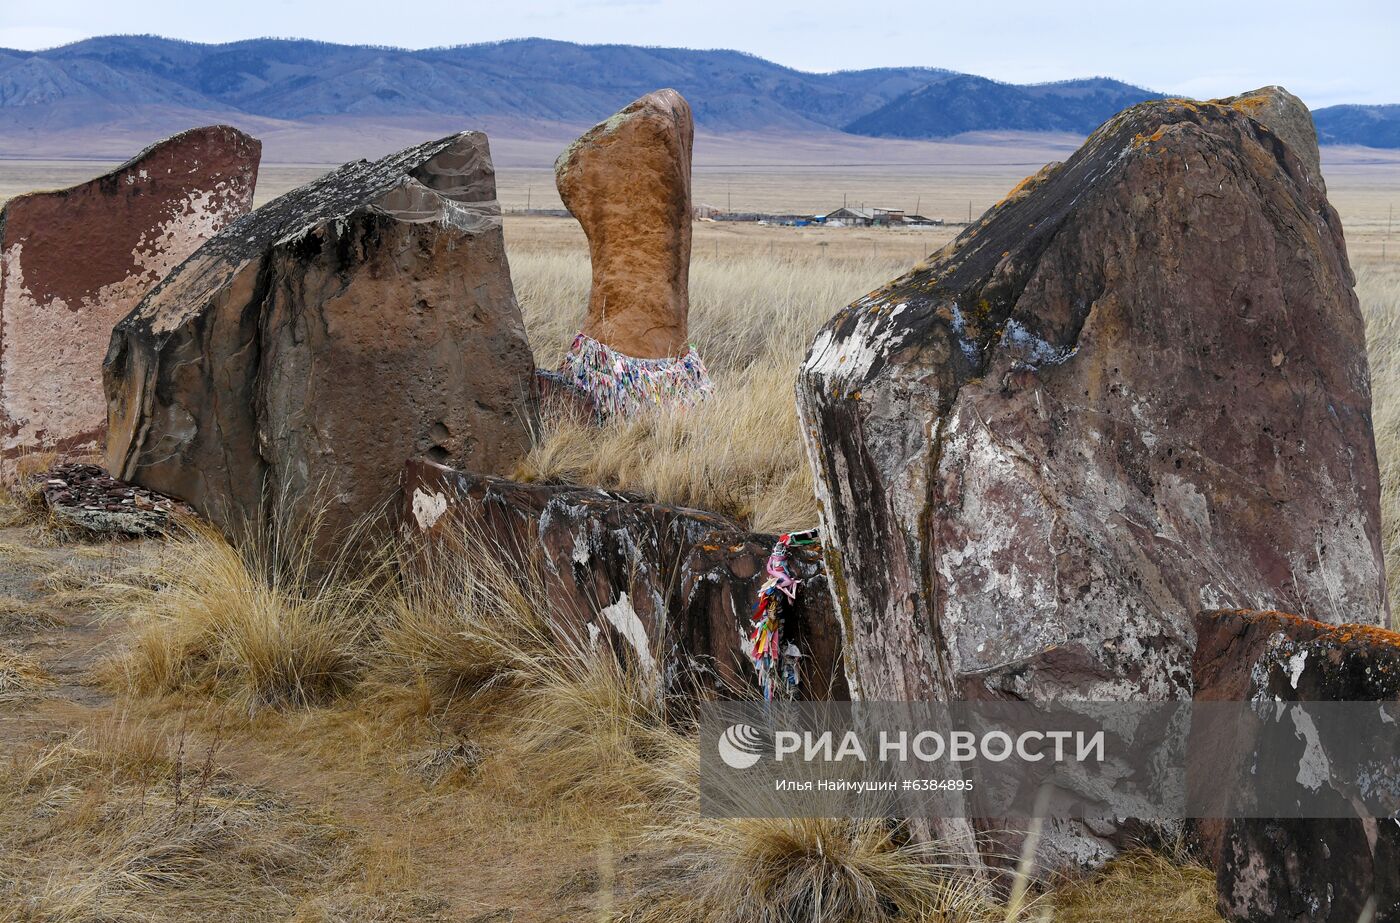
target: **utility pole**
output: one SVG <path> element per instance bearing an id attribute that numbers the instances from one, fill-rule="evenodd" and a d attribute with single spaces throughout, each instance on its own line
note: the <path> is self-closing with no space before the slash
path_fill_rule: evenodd
<path id="1" fill-rule="evenodd" d="M 531 206 L 532 186 L 527 186 L 527 201 L 526 212 L 529 213 Z"/>
<path id="2" fill-rule="evenodd" d="M 727 188 L 727 211 L 732 212 L 732 183 Z"/>
<path id="3" fill-rule="evenodd" d="M 920 214 L 921 195 L 916 198 L 916 207 L 914 211 L 916 215 Z"/>
<path id="4" fill-rule="evenodd" d="M 843 192 L 843 203 L 842 207 L 843 209 L 847 207 L 847 194 Z"/>
<path id="5" fill-rule="evenodd" d="M 972 222 L 972 203 L 969 199 L 968 208 L 968 216 L 967 223 L 970 225 Z"/>
<path id="6" fill-rule="evenodd" d="M 1386 256 L 1389 239 L 1390 241 L 1393 219 L 1393 202 L 1389 207 L 1386 236 L 1383 243 L 1382 254 L 1382 262 L 1386 261 Z"/>

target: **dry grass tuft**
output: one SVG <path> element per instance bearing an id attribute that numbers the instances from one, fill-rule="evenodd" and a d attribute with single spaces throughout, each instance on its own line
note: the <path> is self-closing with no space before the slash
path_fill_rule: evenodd
<path id="1" fill-rule="evenodd" d="M 53 453 L 31 453 L 16 460 L 13 475 L 0 484 L 0 528 L 28 527 L 33 529 L 36 543 L 47 545 L 63 544 L 74 540 L 90 540 L 91 536 L 83 533 L 53 514 L 43 501 L 41 493 L 42 480 L 39 476 L 59 462 L 59 456 Z"/>
<path id="2" fill-rule="evenodd" d="M 666 410 L 598 427 L 566 418 L 553 420 L 518 472 L 523 480 L 551 479 L 624 488 L 669 504 L 701 508 L 726 514 L 761 531 L 778 531 L 814 525 L 817 520 L 815 491 L 801 442 L 792 390 L 793 368 L 764 364 L 729 373 L 710 400 L 690 410 Z"/>
<path id="3" fill-rule="evenodd" d="M 154 564 L 156 570 L 137 580 L 116 579 L 96 588 L 110 601 L 112 611 L 129 617 L 138 628 L 131 651 L 111 666 L 113 677 L 126 689 L 140 695 L 192 692 L 225 698 L 250 714 L 266 707 L 322 703 L 348 691 L 358 679 L 361 663 L 356 651 L 367 626 L 368 579 L 347 579 L 336 568 L 321 577 L 312 577 L 310 541 L 277 542 L 254 539 L 235 547 L 210 528 L 192 523 Z"/>
<path id="4" fill-rule="evenodd" d="M 33 692 L 53 685 L 53 679 L 34 659 L 8 647 L 0 643 L 0 699 L 10 694 Z"/>
<path id="5" fill-rule="evenodd" d="M 616 656 L 609 646 L 594 644 L 552 620 L 541 577 L 504 564 L 502 555 L 476 538 L 461 536 L 447 552 L 440 551 L 405 568 L 406 578 L 382 598 L 372 671 L 380 698 L 392 697 L 394 690 L 424 690 L 429 711 L 441 715 L 469 716 L 486 727 L 503 721 L 496 758 L 507 761 L 529 778 L 534 795 L 544 800 L 594 797 L 611 808 L 651 810 L 672 795 L 677 769 L 695 748 L 671 723 L 657 677 L 648 675 L 640 664 Z"/>
<path id="6" fill-rule="evenodd" d="M 51 790 L 98 780 L 107 785 L 126 783 L 153 784 L 170 773 L 175 764 L 175 756 L 170 753 L 168 735 L 155 723 L 120 713 L 106 720 L 95 721 L 51 745 L 12 755 L 9 776 L 21 790 Z"/>
<path id="7" fill-rule="evenodd" d="M 548 605 L 537 583 L 507 566 L 479 541 L 463 537 L 448 549 L 420 555 L 405 550 L 397 554 L 401 573 L 399 583 L 387 587 L 377 601 L 376 638 L 372 652 L 374 684 L 379 692 L 391 697 L 405 690 L 423 690 L 429 711 L 450 712 L 459 706 L 482 708 L 527 682 L 539 658 L 549 656 Z"/>
<path id="8" fill-rule="evenodd" d="M 1094 876 L 1060 886 L 1049 897 L 1055 923 L 1120 923 L 1124 921 L 1151 920 L 1163 923 L 1222 923 L 1216 908 L 1216 890 L 1214 872 L 1184 857 L 1168 856 L 1146 851 L 1137 851 L 1119 857 Z"/>
<path id="9" fill-rule="evenodd" d="M 907 844 L 899 826 L 881 821 L 826 818 L 695 818 L 665 830 L 665 838 L 680 849 L 673 873 L 660 884 L 636 896 L 622 919 L 630 923 L 800 923 L 807 921 L 841 921 L 845 923 L 892 923 L 896 921 L 1005 919 L 990 888 L 961 869 L 940 864 L 937 848 Z"/>

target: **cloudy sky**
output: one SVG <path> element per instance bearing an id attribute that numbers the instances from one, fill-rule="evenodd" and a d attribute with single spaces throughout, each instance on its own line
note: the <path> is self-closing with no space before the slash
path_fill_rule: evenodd
<path id="1" fill-rule="evenodd" d="M 536 36 L 590 43 L 604 42 L 744 50 L 807 71 L 894 65 L 938 66 L 1015 82 L 1043 81 L 1106 74 L 1159 91 L 1202 97 L 1220 96 L 1268 83 L 1282 83 L 1315 107 L 1341 102 L 1400 102 L 1400 0 L 1155 0 L 1004 0 L 970 3 L 965 0 L 490 0 L 416 0 L 403 6 L 378 0 L 240 0 L 236 3 L 179 0 L 0 0 L 0 47 L 37 49 L 105 33 L 151 33 L 206 42 L 222 42 L 269 35 L 417 48 Z"/>

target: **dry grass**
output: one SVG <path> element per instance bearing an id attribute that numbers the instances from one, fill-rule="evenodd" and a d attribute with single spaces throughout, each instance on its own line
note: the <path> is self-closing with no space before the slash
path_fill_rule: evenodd
<path id="1" fill-rule="evenodd" d="M 0 701 L 11 694 L 32 692 L 53 685 L 53 680 L 35 659 L 0 643 Z"/>
<path id="2" fill-rule="evenodd" d="M 212 748 L 194 761 L 187 758 L 185 737 L 174 738 L 148 723 L 118 717 L 65 737 L 52 745 L 9 754 L 0 783 L 0 922 L 79 923 L 188 919 L 253 919 L 276 907 L 284 918 L 297 902 L 291 893 L 302 879 L 320 874 L 334 853 L 335 836 L 307 812 L 295 810 L 266 793 L 229 781 L 214 763 Z"/>
<path id="3" fill-rule="evenodd" d="M 337 568 L 313 578 L 309 541 L 250 540 L 235 548 L 207 526 L 192 524 L 171 540 L 166 552 L 153 562 L 154 573 L 130 574 L 89 588 L 137 626 L 133 649 L 109 668 L 121 687 L 140 695 L 193 692 L 224 697 L 250 714 L 268 706 L 308 704 L 327 701 L 352 688 L 361 667 L 356 649 L 367 626 L 366 607 L 369 578 L 349 579 Z"/>
<path id="4" fill-rule="evenodd" d="M 695 736 L 659 694 L 659 682 L 633 661 L 549 624 L 537 575 L 508 571 L 490 550 L 464 540 L 452 553 L 403 567 L 403 581 L 361 584 L 351 593 L 269 562 L 268 550 L 238 550 L 210 531 L 192 530 L 115 577 L 93 578 L 86 589 L 132 619 L 135 643 L 119 675 L 126 690 L 160 704 L 167 721 L 116 718 L 10 758 L 0 797 L 0 853 L 32 859 L 0 859 L 0 902 L 12 897 L 10 920 L 139 920 L 143 903 L 159 901 L 159 920 L 214 914 L 230 920 L 424 920 L 452 918 L 452 908 L 408 844 L 422 836 L 423 810 L 441 811 L 409 793 L 436 790 L 458 807 L 456 835 L 485 840 L 509 835 L 590 844 L 612 843 L 650 869 L 597 887 L 597 905 L 618 907 L 618 920 L 745 923 L 1003 921 L 1006 913 L 983 883 L 939 861 L 937 849 L 910 845 L 897 826 L 863 821 L 707 819 L 698 816 L 698 755 Z M 378 803 L 370 834 L 341 818 L 314 815 L 216 768 L 216 746 L 169 732 L 170 721 L 192 719 L 208 739 L 210 714 L 241 741 L 264 739 L 314 755 L 322 769 L 273 770 L 294 780 L 313 770 L 336 774 L 327 786 L 348 788 L 351 802 Z M 1109 873 L 1101 906 L 1117 903 L 1124 873 Z M 1092 884 L 1075 892 L 1076 908 L 1095 907 Z M 1142 875 L 1181 876 L 1179 869 L 1143 867 Z M 349 618 L 350 631 L 328 634 L 326 623 Z M 1145 878 L 1132 888 L 1176 887 Z M 515 875 L 538 876 L 540 869 L 522 864 Z"/>
<path id="5" fill-rule="evenodd" d="M 381 598 L 377 642 L 367 654 L 378 695 L 383 699 L 405 689 L 426 691 L 433 714 L 471 713 L 481 730 L 500 730 L 496 757 L 507 760 L 529 776 L 531 789 L 542 799 L 579 798 L 607 805 L 610 811 L 653 812 L 670 803 L 695 764 L 693 741 L 677 731 L 661 692 L 660 677 L 649 675 L 640 662 L 615 656 L 610 646 L 591 644 L 587 636 L 551 619 L 541 577 L 503 565 L 502 555 L 465 535 L 446 552 L 417 560 L 405 581 L 388 587 Z"/>
<path id="6" fill-rule="evenodd" d="M 1168 921 L 1175 923 L 1220 923 L 1216 902 L 1214 873 L 1199 864 L 1183 858 L 1168 857 L 1145 850 L 1123 855 L 1109 864 L 1098 875 L 1057 888 L 1048 899 L 1055 923 L 1116 923 L 1141 920 Z"/>
<path id="7" fill-rule="evenodd" d="M 1400 614 L 1400 265 L 1367 264 L 1357 268 L 1357 288 L 1367 325 L 1367 348 L 1372 377 L 1373 419 L 1381 474 L 1382 539 L 1387 569 L 1387 579 L 1392 610 Z"/>
<path id="8" fill-rule="evenodd" d="M 793 395 L 796 370 L 818 328 L 834 311 L 907 268 L 901 261 L 833 257 L 777 260 L 756 256 L 695 260 L 692 266 L 691 335 L 717 384 L 715 397 L 699 408 L 611 423 L 600 430 L 568 420 L 555 421 L 540 437 L 518 473 L 522 479 L 562 479 L 632 490 L 665 502 L 726 513 L 759 530 L 778 531 L 815 525 L 816 507 L 809 467 L 801 444 Z M 557 364 L 581 323 L 591 275 L 586 255 L 566 252 L 528 252 L 512 258 L 512 271 L 537 360 L 545 368 Z"/>
<path id="9" fill-rule="evenodd" d="M 897 921 L 1010 921 L 990 887 L 960 868 L 941 865 L 938 848 L 909 844 L 897 825 L 881 821 L 828 818 L 692 818 L 664 830 L 664 840 L 680 850 L 670 874 L 657 885 L 633 897 L 622 919 L 628 923 L 804 923 L 811 920 L 847 923 L 893 923 Z"/>
<path id="10" fill-rule="evenodd" d="M 931 863 L 932 851 L 901 844 L 896 830 L 875 823 L 710 821 L 698 818 L 698 756 L 695 737 L 682 717 L 669 712 L 658 678 L 634 661 L 549 622 L 538 578 L 507 569 L 490 549 L 464 539 L 448 554 L 413 561 L 402 582 L 379 584 L 368 607 L 370 626 L 337 641 L 336 694 L 359 690 L 342 704 L 393 720 L 457 729 L 450 744 L 414 758 L 411 770 L 437 784 L 447 772 L 468 787 L 486 786 L 468 798 L 515 785 L 514 797 L 544 814 L 570 804 L 572 836 L 585 829 L 630 841 L 648 826 L 662 831 L 643 848 L 687 868 L 681 889 L 652 893 L 629 911 L 635 920 L 895 921 L 993 906 L 985 890 Z M 139 633 L 121 676 L 135 693 L 185 692 L 235 704 L 300 708 L 325 698 L 305 694 L 305 670 L 282 670 L 274 683 L 260 682 L 237 638 L 251 634 L 262 644 L 266 633 L 250 627 L 272 619 L 281 629 L 276 650 L 294 652 L 322 648 L 320 620 L 295 616 L 298 606 L 344 614 L 341 596 L 320 601 L 308 587 L 278 588 L 254 555 L 240 554 L 210 532 L 191 532 L 169 559 L 182 562 L 141 583 L 156 586 L 131 607 Z M 390 725 L 369 733 L 380 739 L 415 737 Z M 337 919 L 334 903 L 320 902 L 311 918 Z M 725 916 L 733 904 L 738 894 L 740 916 Z M 384 707 L 405 701 L 418 704 L 408 709 Z"/>
<path id="11" fill-rule="evenodd" d="M 48 469 L 57 461 L 57 456 L 52 453 L 33 453 L 22 456 L 15 461 L 12 475 L 0 482 L 0 529 L 27 526 L 49 526 L 51 519 L 40 498 L 40 486 L 34 476 Z"/>

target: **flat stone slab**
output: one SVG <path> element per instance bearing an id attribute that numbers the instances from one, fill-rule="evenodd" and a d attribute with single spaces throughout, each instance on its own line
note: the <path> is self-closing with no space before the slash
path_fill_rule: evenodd
<path id="1" fill-rule="evenodd" d="M 110 173 L 69 189 L 28 194 L 11 199 L 0 214 L 0 474 L 13 472 L 16 457 L 48 451 L 68 456 L 96 456 L 102 452 L 107 413 L 100 371 L 113 327 L 170 271 L 208 239 L 251 209 L 262 143 L 233 128 L 214 126 L 191 130 L 156 143 Z"/>
<path id="2" fill-rule="evenodd" d="M 422 460 L 411 460 L 404 468 L 397 517 L 410 538 L 440 544 L 465 530 L 511 562 L 543 577 L 553 613 L 576 634 L 606 636 L 622 652 L 655 674 L 668 693 L 730 696 L 756 690 L 756 675 L 744 647 L 767 559 L 778 536 L 748 532 L 724 517 L 696 510 L 662 505 L 617 492 L 573 486 L 523 483 L 457 471 Z M 796 606 L 787 617 L 784 631 L 802 653 L 799 697 L 823 700 L 848 698 L 841 661 L 840 638 L 818 549 L 794 548 L 789 557 L 794 575 L 801 580 Z"/>

